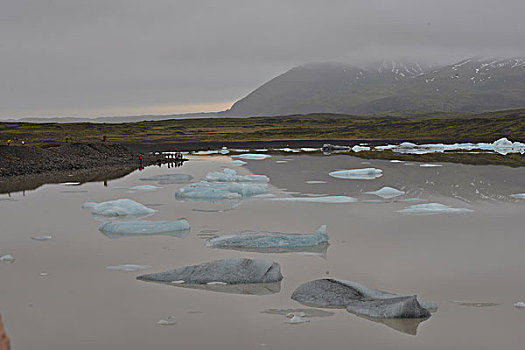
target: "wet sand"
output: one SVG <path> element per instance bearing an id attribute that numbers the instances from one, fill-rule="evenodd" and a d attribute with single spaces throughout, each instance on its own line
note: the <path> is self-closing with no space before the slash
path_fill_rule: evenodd
<path id="1" fill-rule="evenodd" d="M 241 173 L 267 174 L 271 178 L 272 191 L 279 196 L 289 196 L 283 190 L 305 194 L 349 195 L 359 198 L 360 203 L 326 204 L 279 202 L 261 199 L 246 201 L 237 206 L 226 203 L 182 202 L 174 199 L 174 191 L 184 184 L 162 185 L 157 191 L 132 193 L 118 188 L 157 183 L 140 181 L 140 177 L 168 173 L 192 174 L 197 181 L 210 171 L 223 169 L 230 157 L 194 157 L 181 168 L 152 167 L 109 182 L 106 189 L 102 183 L 87 183 L 77 187 L 46 185 L 26 194 L 16 193 L 11 200 L 5 195 L 0 196 L 0 255 L 11 254 L 17 259 L 13 264 L 0 263 L 0 310 L 14 349 L 206 349 L 330 349 L 349 348 L 372 349 L 522 349 L 524 340 L 525 310 L 515 309 L 513 303 L 525 299 L 523 271 L 525 264 L 524 203 L 506 197 L 510 193 L 525 192 L 524 170 L 499 167 L 479 167 L 444 164 L 441 168 L 420 168 L 418 164 L 406 165 L 372 160 L 370 165 L 355 157 L 314 157 L 289 155 L 248 162 L 247 166 L 234 168 Z M 431 318 L 419 324 L 416 337 L 414 321 L 374 322 L 339 309 L 321 309 L 334 314 L 312 316 L 309 323 L 292 325 L 277 310 L 299 309 L 316 310 L 289 299 L 293 290 L 305 281 L 324 277 L 332 277 L 356 281 L 370 287 L 405 295 L 417 294 L 420 299 L 438 303 L 439 309 Z M 251 295 L 185 288 L 135 280 L 135 276 L 227 257 L 250 257 L 280 262 L 284 279 L 279 286 L 262 295 Z M 80 205 L 87 201 L 100 201 L 128 197 L 158 210 L 149 220 L 171 220 L 185 218 L 191 223 L 191 233 L 184 238 L 162 236 L 110 239 L 98 231 L 100 223 Z M 207 248 L 200 236 L 229 234 L 249 229 L 313 234 L 321 224 L 327 224 L 330 241 L 326 254 L 262 253 Z M 418 196 L 426 200 L 472 209 L 474 213 L 422 216 L 405 215 L 395 212 L 413 203 L 363 203 L 368 199 L 379 199 L 363 193 L 386 185 L 405 189 L 408 197 Z M 329 170 L 374 167 L 383 169 L 384 176 L 375 180 L 345 180 L 328 177 Z M 128 272 L 106 270 L 106 266 L 121 264 L 151 265 L 151 270 Z M 30 239 L 35 235 L 52 235 L 52 240 L 41 242 Z M 163 326 L 155 323 L 169 318 L 175 325 Z M 489 307 L 469 306 L 469 303 L 496 303 Z M 474 190 L 487 187 L 485 199 Z M 484 187 L 473 180 L 492 183 Z M 328 183 L 306 184 L 316 180 Z"/>

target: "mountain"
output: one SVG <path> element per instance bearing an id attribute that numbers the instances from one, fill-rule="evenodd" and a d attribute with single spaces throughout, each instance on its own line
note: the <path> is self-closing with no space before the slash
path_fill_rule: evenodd
<path id="1" fill-rule="evenodd" d="M 314 113 L 367 114 L 402 111 L 480 112 L 525 107 L 525 58 L 469 58 L 451 65 L 441 66 L 433 66 L 416 62 L 407 62 L 385 61 L 360 67 L 339 63 L 310 63 L 296 67 L 271 80 L 237 102 L 227 111 L 220 113 L 221 116 L 267 116 Z"/>

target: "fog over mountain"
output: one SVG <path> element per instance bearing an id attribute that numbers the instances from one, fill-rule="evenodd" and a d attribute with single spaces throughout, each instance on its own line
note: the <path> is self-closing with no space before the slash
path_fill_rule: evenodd
<path id="1" fill-rule="evenodd" d="M 357 1 L 272 0 L 262 1 L 230 0 L 176 0 L 0 0 L 0 118 L 16 118 L 28 116 L 70 116 L 89 117 L 118 115 L 175 114 L 226 109 L 269 79 L 308 62 L 341 61 L 368 70 L 364 63 L 405 58 L 437 65 L 444 65 L 477 55 L 510 57 L 525 56 L 525 20 L 525 2 L 521 0 L 379 0 Z"/>

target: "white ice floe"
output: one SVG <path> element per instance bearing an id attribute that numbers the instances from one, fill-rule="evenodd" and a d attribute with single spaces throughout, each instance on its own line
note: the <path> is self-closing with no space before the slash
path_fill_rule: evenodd
<path id="1" fill-rule="evenodd" d="M 148 221 L 144 220 L 136 221 L 113 221 L 102 224 L 99 229 L 102 232 L 114 237 L 127 236 L 156 235 L 168 235 L 173 232 L 189 230 L 190 229 L 190 225 L 188 221 L 184 219 L 180 220 L 174 221 Z"/>
<path id="2" fill-rule="evenodd" d="M 374 168 L 364 168 L 360 169 L 342 170 L 330 172 L 329 175 L 336 178 L 345 179 L 350 179 L 367 180 L 374 179 L 378 178 L 382 176 L 382 170 Z"/>
<path id="3" fill-rule="evenodd" d="M 206 155 L 217 154 L 220 152 L 217 150 L 207 150 L 203 151 L 193 151 L 192 154 L 195 155 Z"/>
<path id="4" fill-rule="evenodd" d="M 35 236 L 32 236 L 31 239 L 38 241 L 44 241 L 52 239 L 52 236 L 46 235 L 39 235 Z"/>
<path id="5" fill-rule="evenodd" d="M 245 153 L 247 154 L 235 155 L 231 157 L 233 158 L 237 158 L 251 160 L 263 160 L 271 157 L 271 155 L 263 154 L 255 154 Z"/>
<path id="6" fill-rule="evenodd" d="M 271 198 L 270 200 L 286 202 L 299 202 L 322 203 L 352 203 L 357 202 L 357 199 L 349 196 L 321 196 L 317 197 L 300 197 L 278 198 Z"/>
<path id="7" fill-rule="evenodd" d="M 420 164 L 420 167 L 428 168 L 435 167 L 442 167 L 442 164 L 428 163 L 430 164 Z"/>
<path id="8" fill-rule="evenodd" d="M 151 266 L 145 265 L 125 264 L 122 265 L 110 266 L 105 267 L 107 268 L 106 269 L 111 270 L 128 271 L 126 272 L 138 271 L 147 269 L 151 268 Z"/>
<path id="9" fill-rule="evenodd" d="M 241 160 L 234 160 L 227 163 L 228 164 L 231 166 L 241 166 L 246 164 L 248 163 Z"/>
<path id="10" fill-rule="evenodd" d="M 7 254 L 0 257 L 0 262 L 3 262 L 12 263 L 16 260 L 15 259 L 11 254 Z"/>
<path id="11" fill-rule="evenodd" d="M 314 246 L 328 242 L 328 238 L 326 225 L 322 225 L 316 233 L 312 234 L 290 234 L 277 232 L 259 231 L 245 231 L 232 235 L 215 237 L 206 242 L 206 246 L 220 248 L 285 248 L 308 247 Z"/>
<path id="12" fill-rule="evenodd" d="M 261 194 L 267 193 L 268 189 L 266 183 L 252 183 L 248 182 L 246 183 L 210 182 L 203 181 L 178 189 L 175 193 L 175 197 L 179 199 L 192 199 L 217 200 L 240 199 L 244 197 L 249 197 Z"/>
<path id="13" fill-rule="evenodd" d="M 451 213 L 464 213 L 473 212 L 473 210 L 465 208 L 455 208 L 445 205 L 437 203 L 430 203 L 426 204 L 419 204 L 410 206 L 398 211 L 398 212 L 402 213 L 411 214 L 430 214 Z"/>
<path id="14" fill-rule="evenodd" d="M 307 318 L 305 313 L 303 312 L 296 312 L 285 315 L 290 319 L 285 323 L 294 324 L 298 324 L 310 322 L 311 321 Z"/>
<path id="15" fill-rule="evenodd" d="M 356 145 L 352 147 L 352 151 L 354 152 L 369 151 L 371 148 L 367 146 L 362 146 Z"/>
<path id="16" fill-rule="evenodd" d="M 78 186 L 82 183 L 78 182 L 64 182 L 66 183 L 62 183 L 59 185 L 68 186 Z"/>
<path id="17" fill-rule="evenodd" d="M 516 194 L 511 194 L 510 197 L 511 197 L 519 199 L 525 199 L 525 193 L 518 193 Z"/>
<path id="18" fill-rule="evenodd" d="M 327 181 L 314 180 L 310 180 L 305 182 L 308 184 L 325 184 L 326 182 Z"/>
<path id="19" fill-rule="evenodd" d="M 517 142 L 512 142 L 505 138 L 501 138 L 492 143 L 465 143 L 445 144 L 441 143 L 435 144 L 422 144 L 420 145 L 409 142 L 404 142 L 398 145 L 376 146 L 375 150 L 385 150 L 390 149 L 397 153 L 410 154 L 423 154 L 450 151 L 470 151 L 474 150 L 491 151 L 504 155 L 512 153 L 518 153 L 525 154 L 525 143 Z"/>
<path id="20" fill-rule="evenodd" d="M 525 302 L 521 301 L 516 302 L 514 305 L 516 308 L 525 308 Z"/>
<path id="21" fill-rule="evenodd" d="M 152 191 L 157 189 L 161 187 L 159 187 L 152 185 L 138 185 L 140 186 L 136 186 L 129 188 L 130 190 L 139 191 Z"/>
<path id="22" fill-rule="evenodd" d="M 251 182 L 266 183 L 270 181 L 268 177 L 264 175 L 238 175 L 236 171 L 232 169 L 227 168 L 222 172 L 210 172 L 206 175 L 205 180 L 211 182 Z"/>
<path id="23" fill-rule="evenodd" d="M 297 153 L 301 151 L 297 149 L 288 148 L 288 147 L 286 148 L 279 148 L 275 150 L 280 151 L 293 153 Z"/>
<path id="24" fill-rule="evenodd" d="M 402 163 L 405 161 L 397 160 L 390 160 L 391 163 Z"/>
<path id="25" fill-rule="evenodd" d="M 86 209 L 90 209 L 91 213 L 95 215 L 108 216 L 143 216 L 152 214 L 156 212 L 156 210 L 147 207 L 139 203 L 129 199 L 119 199 L 110 201 L 98 203 L 91 202 L 87 202 L 83 204 L 82 208 Z"/>
<path id="26" fill-rule="evenodd" d="M 210 285 L 227 285 L 227 283 L 218 281 L 210 281 L 212 282 L 208 282 L 205 284 Z"/>
<path id="27" fill-rule="evenodd" d="M 170 319 L 168 320 L 162 319 L 157 322 L 157 325 L 166 326 L 175 325 L 175 322 Z"/>
<path id="28" fill-rule="evenodd" d="M 308 148 L 307 147 L 299 149 L 304 152 L 314 152 L 322 150 L 319 148 Z"/>
<path id="29" fill-rule="evenodd" d="M 222 149 L 218 152 L 221 154 L 225 155 L 230 153 L 230 151 L 226 148 L 228 147 L 222 147 Z"/>
<path id="30" fill-rule="evenodd" d="M 376 191 L 365 192 L 365 193 L 370 194 L 376 195 L 383 198 L 388 199 L 389 199 L 400 196 L 405 194 L 405 192 L 396 189 L 391 187 L 384 187 Z"/>

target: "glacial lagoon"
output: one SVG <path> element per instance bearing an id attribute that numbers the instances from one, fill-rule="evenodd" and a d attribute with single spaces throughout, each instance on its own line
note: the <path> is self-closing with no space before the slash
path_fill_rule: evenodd
<path id="1" fill-rule="evenodd" d="M 346 155 L 325 156 L 291 152 L 285 155 L 232 157 L 218 152 L 191 156 L 189 161 L 179 168 L 150 167 L 107 182 L 75 183 L 74 192 L 66 183 L 45 185 L 35 190 L 0 195 L 0 258 L 0 289 L 2 315 L 14 349 L 285 349 L 353 348 L 360 349 L 522 349 L 524 342 L 525 310 L 513 305 L 525 299 L 525 230 L 525 169 L 500 166 L 477 166 L 447 163 L 426 163 L 362 159 Z M 351 281 L 370 288 L 437 304 L 429 318 L 407 319 L 380 319 L 357 315 L 343 308 L 322 308 L 300 303 L 291 298 L 295 290 L 306 282 L 328 278 Z M 210 262 L 242 258 L 279 263 L 283 281 L 268 283 L 228 284 L 217 280 L 199 285 L 183 283 L 153 283 L 136 277 Z M 249 231 L 271 238 L 313 233 L 325 224 L 328 241 L 313 247 L 255 247 L 220 249 L 207 246 L 207 240 Z M 117 209 L 83 203 L 103 203 L 126 198 L 142 205 L 141 218 L 135 210 L 128 219 L 121 200 Z M 378 169 L 364 175 L 355 169 Z M 165 230 L 155 235 L 157 226 Z"/>

